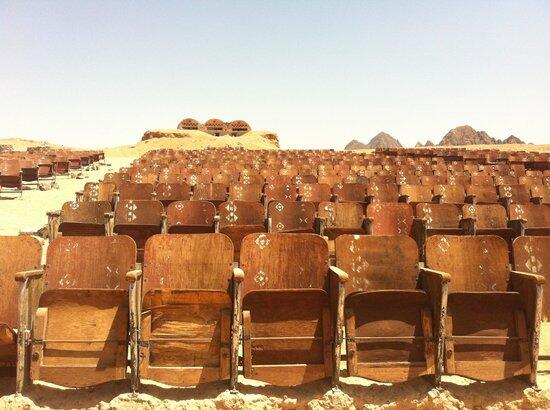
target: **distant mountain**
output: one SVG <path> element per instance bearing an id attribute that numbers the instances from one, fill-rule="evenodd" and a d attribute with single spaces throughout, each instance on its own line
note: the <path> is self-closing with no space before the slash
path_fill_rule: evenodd
<path id="1" fill-rule="evenodd" d="M 439 144 L 441 146 L 451 146 L 472 145 L 491 144 L 495 144 L 496 140 L 488 135 L 485 131 L 476 131 L 472 126 L 464 125 L 452 129 L 445 135 Z"/>
<path id="2" fill-rule="evenodd" d="M 422 143 L 418 141 L 415 145 L 415 148 L 422 147 L 423 147 L 423 144 Z"/>
<path id="3" fill-rule="evenodd" d="M 346 150 L 355 149 L 365 149 L 388 148 L 398 148 L 402 147 L 399 141 L 388 134 L 384 132 L 380 132 L 374 137 L 366 144 L 360 142 L 355 139 L 348 143 L 345 148 Z"/>
<path id="4" fill-rule="evenodd" d="M 514 135 L 510 135 L 510 136 L 502 141 L 503 144 L 524 144 L 526 143 Z"/>
<path id="5" fill-rule="evenodd" d="M 430 146 L 434 146 L 435 145 L 431 140 L 427 140 L 427 141 L 424 146 L 426 147 Z"/>

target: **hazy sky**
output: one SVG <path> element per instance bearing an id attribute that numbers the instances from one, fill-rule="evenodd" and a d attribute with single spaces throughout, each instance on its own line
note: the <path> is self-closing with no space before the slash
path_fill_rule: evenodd
<path id="1" fill-rule="evenodd" d="M 336 1 L 148 1 L 41 1 L 29 2 L 0 0 L 0 136 L 20 136 L 76 146 L 99 146 L 135 143 L 148 128 L 175 128 L 180 119 L 191 116 L 202 121 L 214 116 L 228 121 L 239 118 L 247 120 L 254 129 L 269 129 L 278 133 L 284 148 L 342 147 L 353 138 L 366 141 L 383 129 L 411 147 L 417 140 L 438 142 L 451 127 L 468 124 L 500 139 L 514 134 L 533 143 L 550 143 L 550 1 Z"/>

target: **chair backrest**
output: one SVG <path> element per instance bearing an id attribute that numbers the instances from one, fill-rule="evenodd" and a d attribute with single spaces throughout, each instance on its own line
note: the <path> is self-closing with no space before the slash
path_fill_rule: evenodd
<path id="1" fill-rule="evenodd" d="M 42 247 L 39 241 L 35 238 L 31 236 L 0 236 L 0 323 L 5 323 L 12 328 L 16 328 L 19 322 L 18 310 L 17 305 L 19 285 L 15 280 L 15 275 L 17 272 L 40 269 L 41 265 Z"/>
<path id="2" fill-rule="evenodd" d="M 502 198 L 509 198 L 511 203 L 521 203 L 519 204 L 529 203 L 531 198 L 530 194 L 529 187 L 522 185 L 499 185 L 498 188 L 499 196 Z"/>
<path id="3" fill-rule="evenodd" d="M 361 228 L 364 220 L 364 213 L 362 205 L 356 202 L 320 202 L 318 209 L 318 216 L 325 220 L 325 227 L 351 228 Z"/>
<path id="4" fill-rule="evenodd" d="M 122 200 L 118 202 L 115 213 L 115 225 L 160 225 L 162 220 L 162 214 L 164 213 L 164 209 L 162 203 L 156 200 Z"/>
<path id="5" fill-rule="evenodd" d="M 382 236 L 376 237 L 364 235 L 341 235 L 335 239 L 336 265 L 348 273 L 349 277 L 346 287 L 346 294 L 359 291 L 405 289 L 415 289 L 418 275 L 418 249 L 414 240 L 407 236 Z"/>
<path id="6" fill-rule="evenodd" d="M 328 184 L 312 183 L 303 183 L 298 186 L 299 193 L 302 197 L 300 200 L 310 202 L 317 202 L 330 201 L 332 196 L 331 189 Z"/>
<path id="7" fill-rule="evenodd" d="M 495 187 L 494 180 L 491 175 L 480 173 L 479 174 L 473 175 L 471 177 L 470 183 L 471 185 L 480 186 L 488 186 Z"/>
<path id="8" fill-rule="evenodd" d="M 167 213 L 167 223 L 168 227 L 175 225 L 213 225 L 216 212 L 216 207 L 211 202 L 205 201 L 194 201 L 178 201 L 170 204 L 167 208 L 166 215 Z"/>
<path id="9" fill-rule="evenodd" d="M 265 198 L 268 202 L 272 200 L 283 201 L 296 200 L 298 195 L 296 186 L 292 184 L 275 184 L 270 182 L 266 184 L 264 188 Z"/>
<path id="10" fill-rule="evenodd" d="M 21 170 L 20 161 L 16 159 L 7 159 L 9 160 L 4 160 L 0 161 L 0 175 L 5 176 L 12 176 L 19 177 L 20 175 Z"/>
<path id="11" fill-rule="evenodd" d="M 217 233 L 209 234 L 193 234 L 189 235 L 179 234 L 165 234 L 155 235 L 148 239 L 145 245 L 144 258 L 144 291 L 161 288 L 166 289 L 211 290 L 227 290 L 231 278 L 233 263 L 233 246 L 230 239 L 225 235 Z"/>
<path id="12" fill-rule="evenodd" d="M 194 190 L 194 199 L 201 200 L 225 200 L 227 195 L 227 185 L 220 183 L 204 183 L 200 182 L 195 185 Z"/>
<path id="13" fill-rule="evenodd" d="M 432 189 L 430 186 L 422 185 L 401 185 L 399 189 L 400 191 L 400 195 L 408 195 L 410 202 L 431 202 L 433 197 Z"/>
<path id="14" fill-rule="evenodd" d="M 338 200 L 341 201 L 364 202 L 366 199 L 366 185 L 359 183 L 341 183 L 333 186 L 333 194 L 338 196 Z"/>
<path id="15" fill-rule="evenodd" d="M 462 208 L 462 212 L 463 218 L 471 218 L 476 220 L 476 227 L 479 229 L 498 229 L 507 228 L 507 222 L 508 220 L 505 208 L 499 204 L 465 204 Z"/>
<path id="16" fill-rule="evenodd" d="M 262 194 L 262 188 L 263 184 L 253 183 L 234 182 L 229 185 L 229 199 L 236 201 L 260 201 Z"/>
<path id="17" fill-rule="evenodd" d="M 116 190 L 116 184 L 113 182 L 87 182 L 84 187 L 83 194 L 83 201 L 112 201 L 114 194 Z"/>
<path id="18" fill-rule="evenodd" d="M 550 186 L 544 185 L 533 185 L 530 187 L 531 195 L 534 198 L 540 197 L 538 198 L 550 199 Z"/>
<path id="19" fill-rule="evenodd" d="M 327 242 L 320 236 L 313 234 L 260 233 L 247 235 L 241 243 L 240 264 L 245 274 L 243 295 L 254 290 L 301 289 L 307 288 L 328 289 L 326 283 L 329 257 Z"/>
<path id="20" fill-rule="evenodd" d="M 258 202 L 250 201 L 227 201 L 219 205 L 220 227 L 242 225 L 264 225 L 265 217 L 265 209 L 263 205 Z"/>
<path id="21" fill-rule="evenodd" d="M 475 201 L 485 203 L 498 203 L 498 198 L 496 188 L 492 185 L 471 185 L 466 188 L 467 195 L 475 195 Z"/>
<path id="22" fill-rule="evenodd" d="M 178 183 L 168 183 L 162 182 L 157 185 L 155 190 L 156 194 L 156 198 L 161 201 L 180 200 L 189 200 L 191 187 L 184 182 Z"/>
<path id="23" fill-rule="evenodd" d="M 465 197 L 465 188 L 461 185 L 440 185 L 436 184 L 433 188 L 434 195 L 441 195 L 442 201 L 445 203 L 464 203 Z"/>
<path id="24" fill-rule="evenodd" d="M 520 176 L 518 179 L 518 183 L 522 185 L 526 185 L 530 187 L 533 185 L 542 185 L 542 177 L 540 176 Z"/>
<path id="25" fill-rule="evenodd" d="M 148 200 L 152 199 L 153 195 L 154 188 L 153 184 L 149 183 L 127 183 L 119 186 L 120 200 Z"/>
<path id="26" fill-rule="evenodd" d="M 78 288 L 83 289 L 127 289 L 125 274 L 135 268 L 136 256 L 136 244 L 130 237 L 123 235 L 116 236 L 94 237 L 81 236 L 77 237 L 58 237 L 48 247 L 44 289 Z"/>
<path id="27" fill-rule="evenodd" d="M 301 175 L 296 175 L 292 178 L 292 182 L 293 184 L 298 186 L 302 184 L 314 184 L 318 182 L 316 176 L 311 174 L 299 174 Z"/>
<path id="28" fill-rule="evenodd" d="M 71 222 L 97 224 L 105 224 L 105 213 L 111 212 L 111 206 L 109 202 L 105 201 L 91 201 L 89 202 L 65 202 L 62 207 L 60 217 L 60 223 Z"/>
<path id="29" fill-rule="evenodd" d="M 425 220 L 427 228 L 458 228 L 461 220 L 460 209 L 454 204 L 435 204 L 421 203 L 416 205 L 416 215 L 417 217 Z"/>
<path id="30" fill-rule="evenodd" d="M 491 235 L 465 236 L 434 235 L 428 238 L 426 244 L 426 267 L 449 273 L 452 277 L 449 287 L 449 291 L 506 291 L 508 275 L 508 246 L 505 240 L 500 237 Z"/>
<path id="31" fill-rule="evenodd" d="M 522 219 L 526 221 L 526 227 L 531 228 L 538 228 L 545 227 L 550 228 L 550 205 L 543 204 L 539 205 L 535 204 L 516 204 L 509 207 L 510 220 Z"/>
<path id="32" fill-rule="evenodd" d="M 271 222 L 272 230 L 279 232 L 284 231 L 305 229 L 314 229 L 315 216 L 316 210 L 314 204 L 310 202 L 292 201 L 271 201 L 268 205 L 268 218 L 271 218 Z"/>
<path id="33" fill-rule="evenodd" d="M 129 183 L 130 179 L 130 175 L 128 173 L 124 172 L 120 172 L 116 173 L 107 173 L 104 175 L 103 182 L 112 182 L 116 184 L 117 188 L 119 188 L 119 190 L 122 185 Z"/>
<path id="34" fill-rule="evenodd" d="M 519 180 L 515 177 L 511 175 L 498 175 L 494 177 L 495 184 L 496 186 L 507 185 L 517 185 Z"/>
<path id="35" fill-rule="evenodd" d="M 410 235 L 412 230 L 413 216 L 413 209 L 408 203 L 376 203 L 374 204 L 370 204 L 367 208 L 367 217 L 372 219 L 371 226 L 371 235 Z"/>
<path id="36" fill-rule="evenodd" d="M 385 184 L 374 182 L 370 182 L 367 188 L 367 195 L 373 197 L 373 202 L 385 203 L 392 202 L 397 202 L 399 194 L 398 191 L 398 185 L 394 183 L 385 183 Z"/>

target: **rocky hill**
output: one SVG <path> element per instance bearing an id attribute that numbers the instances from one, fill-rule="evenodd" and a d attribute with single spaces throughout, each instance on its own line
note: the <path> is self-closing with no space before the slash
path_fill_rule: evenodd
<path id="1" fill-rule="evenodd" d="M 519 138 L 513 135 L 510 135 L 510 136 L 502 141 L 503 144 L 524 144 L 526 143 Z"/>
<path id="2" fill-rule="evenodd" d="M 374 137 L 366 144 L 360 142 L 355 139 L 348 143 L 345 148 L 346 150 L 361 149 L 392 148 L 398 148 L 402 147 L 399 141 L 388 134 L 384 132 L 380 132 Z"/>
<path id="3" fill-rule="evenodd" d="M 472 126 L 464 125 L 452 129 L 445 135 L 439 144 L 441 146 L 451 146 L 474 145 L 501 144 L 523 144 L 524 142 L 512 135 L 504 140 L 497 139 L 489 136 L 485 131 L 476 131 Z"/>

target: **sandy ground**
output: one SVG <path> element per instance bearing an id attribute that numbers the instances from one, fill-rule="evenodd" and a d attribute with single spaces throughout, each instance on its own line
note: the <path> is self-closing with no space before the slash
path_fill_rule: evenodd
<path id="1" fill-rule="evenodd" d="M 295 408 L 334 409 L 362 408 L 371 409 L 465 409 L 483 408 L 492 409 L 550 409 L 550 365 L 546 361 L 542 366 L 547 370 L 539 373 L 539 391 L 534 391 L 524 380 L 514 379 L 498 382 L 476 382 L 459 377 L 445 377 L 442 389 L 434 389 L 425 378 L 402 383 L 378 383 L 359 378 L 342 378 L 341 390 L 333 391 L 328 382 L 322 381 L 295 387 L 279 387 L 266 385 L 240 378 L 239 393 L 234 394 L 228 391 L 225 383 L 217 383 L 191 388 L 177 388 L 145 382 L 139 394 L 133 395 L 127 382 L 111 383 L 87 389 L 67 389 L 44 383 L 38 383 L 22 396 L 12 395 L 15 385 L 14 378 L 0 376 L 0 409 L 39 408 L 80 408 L 115 409 L 138 408 L 233 409 L 247 408 L 254 409 L 291 409 Z M 85 182 L 97 180 L 107 172 L 129 164 L 131 160 L 149 148 L 174 147 L 182 141 L 160 139 L 150 143 L 138 143 L 135 148 L 117 148 L 108 153 L 107 161 L 112 166 L 103 166 L 97 171 L 86 172 L 87 179 L 58 178 L 59 188 L 43 192 L 35 190 L 26 191 L 22 199 L 0 199 L 0 235 L 16 235 L 22 229 L 37 230 L 46 224 L 46 211 L 60 208 L 63 202 L 73 200 L 75 191 L 81 190 Z M 543 334 L 541 350 L 550 355 L 550 325 L 546 324 Z M 2 198 L 14 195 L 2 194 Z"/>

